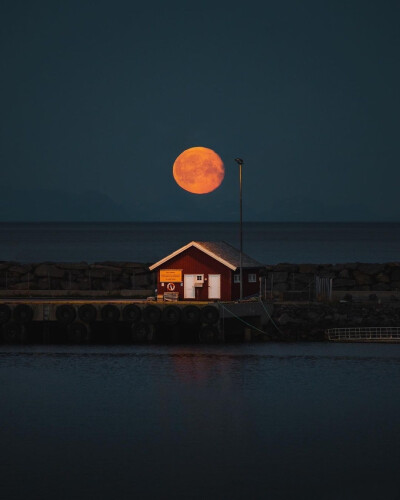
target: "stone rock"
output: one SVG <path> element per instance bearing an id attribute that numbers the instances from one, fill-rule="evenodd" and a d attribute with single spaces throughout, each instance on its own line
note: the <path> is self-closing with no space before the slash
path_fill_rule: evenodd
<path id="1" fill-rule="evenodd" d="M 334 321 L 338 322 L 342 322 L 347 321 L 348 317 L 348 315 L 347 314 L 343 314 L 335 313 L 333 317 Z"/>
<path id="2" fill-rule="evenodd" d="M 400 269 L 395 269 L 395 270 L 391 272 L 390 277 L 391 281 L 396 281 L 400 282 Z"/>
<path id="3" fill-rule="evenodd" d="M 376 283 L 378 284 L 374 284 L 371 288 L 373 288 L 373 290 L 380 291 L 387 291 L 391 290 L 391 286 L 389 284 L 385 283 Z"/>
<path id="4" fill-rule="evenodd" d="M 390 280 L 388 275 L 384 273 L 380 273 L 375 276 L 376 281 L 384 283 L 388 283 Z"/>
<path id="5" fill-rule="evenodd" d="M 288 279 L 288 272 L 274 272 L 272 276 L 273 278 L 273 283 L 283 283 L 287 281 Z"/>
<path id="6" fill-rule="evenodd" d="M 20 282 L 18 283 L 11 284 L 8 288 L 10 289 L 17 290 L 25 290 L 32 289 L 32 284 L 28 282 Z"/>
<path id="7" fill-rule="evenodd" d="M 8 272 L 11 273 L 22 275 L 24 275 L 31 271 L 33 266 L 29 264 L 25 264 L 27 265 L 13 265 L 8 268 Z"/>
<path id="8" fill-rule="evenodd" d="M 293 323 L 294 322 L 293 318 L 286 313 L 283 313 L 278 319 L 279 324 L 281 325 L 285 325 L 289 323 Z"/>
<path id="9" fill-rule="evenodd" d="M 391 289 L 394 290 L 400 290 L 400 281 L 395 281 L 391 282 Z"/>
<path id="10" fill-rule="evenodd" d="M 320 318 L 320 315 L 316 312 L 312 311 L 308 311 L 307 313 L 307 317 L 309 320 L 316 321 Z"/>
<path id="11" fill-rule="evenodd" d="M 314 282 L 315 280 L 315 275 L 313 274 L 305 274 L 295 273 L 294 275 L 289 277 L 289 281 L 291 284 L 294 276 L 294 278 L 295 282 L 299 282 L 304 284 L 307 283 Z"/>
<path id="12" fill-rule="evenodd" d="M 311 274 L 313 275 L 317 273 L 318 271 L 319 266 L 315 264 L 300 264 L 298 269 L 299 273 L 306 274 Z"/>
<path id="13" fill-rule="evenodd" d="M 152 274 L 150 273 L 140 273 L 136 274 L 135 273 L 134 280 L 135 287 L 139 287 L 139 288 L 148 286 L 148 285 L 152 284 Z"/>
<path id="14" fill-rule="evenodd" d="M 120 268 L 109 264 L 104 263 L 96 263 L 91 266 L 91 269 L 100 269 L 105 271 L 110 272 L 117 274 L 119 274 L 121 273 L 121 269 Z"/>
<path id="15" fill-rule="evenodd" d="M 279 263 L 279 264 L 274 265 L 272 270 L 275 272 L 288 272 L 286 273 L 293 272 L 297 272 L 298 270 L 298 265 L 286 263 Z"/>
<path id="16" fill-rule="evenodd" d="M 69 280 L 61 280 L 60 283 L 60 288 L 63 290 L 70 290 L 74 289 L 74 284 L 72 281 L 70 284 Z"/>
<path id="17" fill-rule="evenodd" d="M 49 282 L 47 278 L 40 278 L 37 282 L 37 289 L 42 290 L 48 290 L 50 289 L 49 284 Z"/>
<path id="18" fill-rule="evenodd" d="M 108 274 L 108 278 L 110 273 L 104 270 L 101 270 L 96 268 L 94 269 L 89 269 L 85 271 L 85 275 L 91 278 L 101 278 L 103 279 L 107 277 Z"/>
<path id="19" fill-rule="evenodd" d="M 89 268 L 89 264 L 85 262 L 79 262 L 77 263 L 58 263 L 57 266 L 62 269 L 69 271 L 70 270 L 84 270 L 88 268 Z"/>
<path id="20" fill-rule="evenodd" d="M 358 270 L 357 270 L 353 272 L 357 285 L 370 285 L 372 282 L 371 276 L 363 273 Z"/>
<path id="21" fill-rule="evenodd" d="M 287 283 L 274 283 L 273 287 L 273 291 L 283 292 L 284 291 L 288 290 L 289 287 Z"/>
<path id="22" fill-rule="evenodd" d="M 342 270 L 347 269 L 347 268 L 346 264 L 339 263 L 341 264 L 335 264 L 330 267 L 330 271 L 337 273 L 341 272 Z"/>
<path id="23" fill-rule="evenodd" d="M 333 267 L 336 269 L 337 267 L 339 270 L 346 269 L 350 271 L 354 271 L 354 270 L 358 269 L 358 268 L 360 264 L 358 262 L 352 263 L 337 264 Z"/>
<path id="24" fill-rule="evenodd" d="M 375 264 L 363 263 L 358 266 L 358 270 L 362 273 L 370 275 L 375 275 L 380 273 L 384 270 L 385 266 L 384 264 Z"/>
<path id="25" fill-rule="evenodd" d="M 332 283 L 333 288 L 336 289 L 346 289 L 355 286 L 356 282 L 354 279 L 334 279 Z"/>
<path id="26" fill-rule="evenodd" d="M 51 264 L 40 264 L 35 268 L 34 273 L 34 274 L 39 277 L 62 278 L 66 272 L 62 269 L 60 269 Z"/>

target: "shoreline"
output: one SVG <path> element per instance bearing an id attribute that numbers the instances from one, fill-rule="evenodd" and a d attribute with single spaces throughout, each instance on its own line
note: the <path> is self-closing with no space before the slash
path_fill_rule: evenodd
<path id="1" fill-rule="evenodd" d="M 281 264 L 266 266 L 261 288 L 263 299 L 272 306 L 271 320 L 264 327 L 265 333 L 254 330 L 243 340 L 288 342 L 297 341 L 325 341 L 325 330 L 332 328 L 400 326 L 400 262 L 378 263 L 322 264 Z M 116 298 L 132 300 L 155 296 L 156 274 L 149 271 L 147 263 L 110 261 L 93 263 L 46 262 L 23 264 L 3 260 L 0 264 L 0 297 L 3 301 L 21 298 L 63 298 L 67 299 L 82 298 L 95 300 L 99 298 Z M 331 277 L 333 286 L 332 301 L 317 301 L 315 297 L 315 276 Z"/>

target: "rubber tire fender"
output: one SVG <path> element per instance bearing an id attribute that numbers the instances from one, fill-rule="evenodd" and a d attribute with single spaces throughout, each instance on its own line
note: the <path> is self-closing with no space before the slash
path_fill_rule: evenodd
<path id="1" fill-rule="evenodd" d="M 119 320 L 120 315 L 120 311 L 117 306 L 110 304 L 106 304 L 108 305 L 103 306 L 101 312 L 102 319 L 107 323 L 111 323 L 116 322 Z"/>
<path id="2" fill-rule="evenodd" d="M 188 305 L 183 308 L 182 313 L 183 320 L 185 323 L 193 325 L 199 322 L 201 317 L 201 313 L 200 309 L 196 306 L 192 305 Z"/>
<path id="3" fill-rule="evenodd" d="M 76 318 L 76 313 L 75 308 L 71 305 L 67 304 L 63 304 L 63 305 L 57 307 L 56 312 L 56 317 L 58 321 L 62 324 L 66 325 L 72 323 Z"/>
<path id="4" fill-rule="evenodd" d="M 181 315 L 182 315 L 180 308 L 176 306 L 171 305 L 164 308 L 162 312 L 162 320 L 165 324 L 170 325 L 175 325 L 179 323 L 181 319 Z"/>
<path id="5" fill-rule="evenodd" d="M 140 320 L 142 313 L 140 307 L 134 304 L 130 304 L 126 306 L 125 306 L 122 312 L 122 316 L 124 321 L 134 323 L 138 322 Z"/>
<path id="6" fill-rule="evenodd" d="M 0 324 L 4 324 L 8 322 L 10 320 L 11 316 L 11 311 L 10 307 L 6 304 L 0 304 Z"/>
<path id="7" fill-rule="evenodd" d="M 212 306 L 205 306 L 205 307 L 201 309 L 201 318 L 204 323 L 209 324 L 209 325 L 217 322 L 219 318 L 219 311 L 216 307 Z"/>
<path id="8" fill-rule="evenodd" d="M 14 308 L 13 313 L 13 318 L 15 322 L 22 324 L 28 323 L 32 321 L 33 315 L 33 308 L 26 304 L 19 304 Z"/>
<path id="9" fill-rule="evenodd" d="M 161 317 L 161 311 L 158 307 L 153 305 L 149 305 L 144 308 L 142 314 L 143 319 L 146 323 L 153 324 L 157 323 L 160 321 Z"/>
<path id="10" fill-rule="evenodd" d="M 97 316 L 97 309 L 91 304 L 85 304 L 81 306 L 80 306 L 78 310 L 78 316 L 81 321 L 85 323 L 91 323 L 95 321 Z"/>

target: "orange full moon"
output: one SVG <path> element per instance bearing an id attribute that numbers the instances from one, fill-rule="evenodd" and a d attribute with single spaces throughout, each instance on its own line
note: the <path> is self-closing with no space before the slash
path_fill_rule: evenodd
<path id="1" fill-rule="evenodd" d="M 180 187 L 192 193 L 199 194 L 205 194 L 213 191 L 219 187 L 224 178 L 225 172 L 224 165 L 219 155 L 211 149 L 202 147 L 193 147 L 182 152 L 176 159 L 173 166 L 173 175 L 175 180 Z"/>

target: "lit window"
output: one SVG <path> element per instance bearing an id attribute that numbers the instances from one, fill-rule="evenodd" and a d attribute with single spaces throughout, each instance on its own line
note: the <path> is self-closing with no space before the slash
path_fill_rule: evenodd
<path id="1" fill-rule="evenodd" d="M 254 273 L 249 273 L 248 276 L 248 282 L 251 283 L 257 282 L 256 281 L 256 274 Z"/>
<path id="2" fill-rule="evenodd" d="M 240 274 L 235 274 L 234 277 L 234 283 L 240 283 Z"/>

